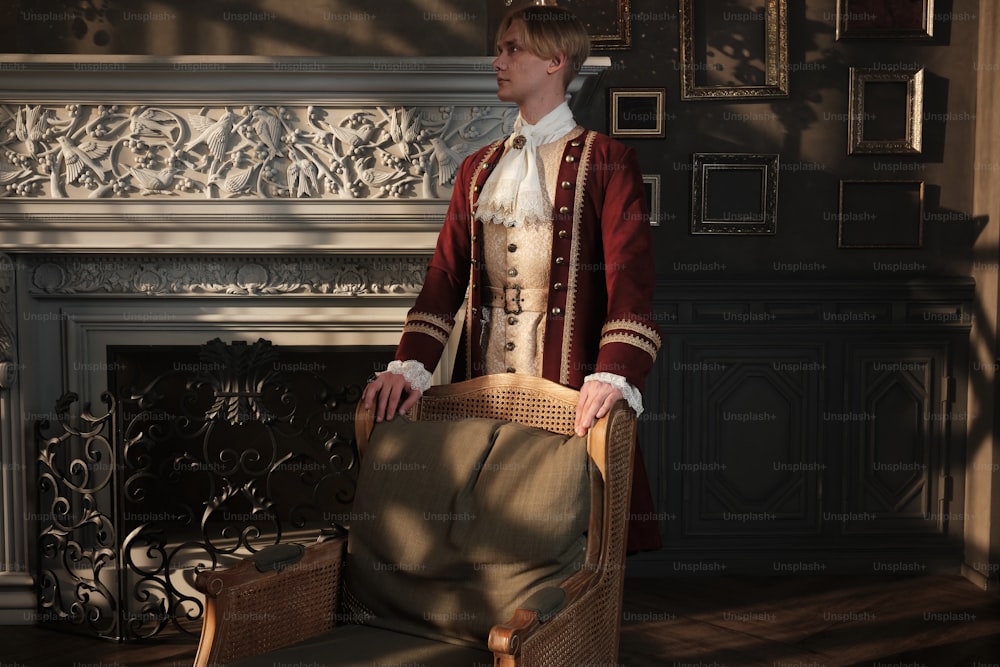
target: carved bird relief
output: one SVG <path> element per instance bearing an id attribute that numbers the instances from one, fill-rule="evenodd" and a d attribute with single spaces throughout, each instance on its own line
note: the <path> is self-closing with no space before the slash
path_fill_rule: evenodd
<path id="1" fill-rule="evenodd" d="M 458 168 L 465 156 L 463 153 L 447 145 L 443 140 L 438 137 L 434 137 L 430 139 L 432 147 L 432 153 L 438 165 L 439 183 L 444 186 L 453 180 Z"/>
<path id="2" fill-rule="evenodd" d="M 48 110 L 43 110 L 40 104 L 33 106 L 26 106 L 19 109 L 16 115 L 16 121 L 15 134 L 20 141 L 26 144 L 32 154 L 38 153 L 39 147 L 36 143 L 43 141 L 48 127 Z"/>
<path id="3" fill-rule="evenodd" d="M 176 170 L 172 168 L 165 168 L 157 171 L 148 169 L 129 167 L 128 169 L 139 185 L 141 193 L 145 195 L 152 194 L 176 194 L 170 189 L 176 174 Z"/>
<path id="4" fill-rule="evenodd" d="M 331 133 L 342 143 L 348 146 L 354 147 L 360 145 L 362 141 L 359 135 L 352 129 L 336 126 L 329 125 L 328 127 Z"/>
<path id="5" fill-rule="evenodd" d="M 232 169 L 225 178 L 221 178 L 221 172 L 225 168 L 211 175 L 207 183 L 217 185 L 224 192 L 231 196 L 245 193 L 252 189 L 256 172 L 260 164 L 254 164 L 249 167 L 241 169 Z"/>
<path id="6" fill-rule="evenodd" d="M 284 157 L 281 147 L 282 125 L 280 120 L 274 114 L 262 109 L 256 109 L 251 116 L 251 125 L 263 143 L 269 150 L 271 157 Z"/>
<path id="7" fill-rule="evenodd" d="M 175 124 L 173 117 L 163 111 L 153 108 L 144 108 L 138 107 L 133 109 L 130 119 L 130 130 L 133 135 L 159 135 L 174 142 L 173 132 L 180 129 Z"/>
<path id="8" fill-rule="evenodd" d="M 406 152 L 406 144 L 417 141 L 421 130 L 421 118 L 419 114 L 419 110 L 415 108 L 403 108 L 398 110 L 398 116 L 395 109 L 389 116 L 390 120 L 389 131 L 390 135 L 395 143 L 399 144 L 402 149 Z"/>
<path id="9" fill-rule="evenodd" d="M 294 197 L 299 197 L 310 196 L 319 189 L 317 166 L 307 159 L 300 159 L 291 163 L 286 170 L 289 192 Z"/>
<path id="10" fill-rule="evenodd" d="M 188 151 L 203 143 L 207 146 L 209 151 L 216 161 L 221 161 L 225 155 L 227 145 L 234 126 L 235 116 L 232 112 L 227 111 L 216 121 L 202 115 L 189 115 L 189 120 L 192 127 L 199 134 L 184 145 L 184 149 Z"/>
<path id="11" fill-rule="evenodd" d="M 77 145 L 69 138 L 61 135 L 57 140 L 60 146 L 59 154 L 65 164 L 66 172 L 66 183 L 76 182 L 85 169 L 89 168 L 94 175 L 101 183 L 105 183 L 105 171 L 95 160 L 104 156 L 109 148 L 99 145 L 92 141 L 85 141 Z"/>
<path id="12" fill-rule="evenodd" d="M 369 157 L 361 163 L 361 168 L 358 172 L 359 179 L 369 185 L 379 186 L 393 179 L 406 174 L 405 170 L 395 169 L 386 169 L 374 166 L 374 157 Z"/>
<path id="13" fill-rule="evenodd" d="M 339 126 L 324 124 L 335 137 L 343 144 L 353 149 L 368 144 L 378 130 L 374 124 L 367 122 L 355 129 Z"/>

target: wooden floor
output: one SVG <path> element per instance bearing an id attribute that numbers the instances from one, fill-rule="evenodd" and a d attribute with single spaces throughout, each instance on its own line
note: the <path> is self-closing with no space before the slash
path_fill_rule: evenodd
<path id="1" fill-rule="evenodd" d="M 872 667 L 1000 667 L 1000 599 L 957 577 L 929 576 L 906 578 L 866 577 L 787 577 L 773 578 L 731 577 L 627 579 L 619 664 L 623 667 L 720 667 L 724 666 L 821 667 L 864 665 Z M 189 667 L 196 652 L 193 641 L 120 644 L 57 633 L 44 628 L 0 626 L 0 667 Z"/>
<path id="2" fill-rule="evenodd" d="M 741 666 L 798 667 L 868 666 L 873 667 L 1000 667 L 1000 597 L 982 591 L 963 578 L 939 576 L 893 578 L 879 577 L 791 577 L 757 578 L 660 579 L 654 586 L 637 578 L 627 579 L 620 662 L 628 667 Z"/>

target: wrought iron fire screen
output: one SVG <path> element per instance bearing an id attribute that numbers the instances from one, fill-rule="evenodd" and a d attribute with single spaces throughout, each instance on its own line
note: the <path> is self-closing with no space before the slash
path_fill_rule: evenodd
<path id="1" fill-rule="evenodd" d="M 199 347 L 117 347 L 108 349 L 108 378 L 113 390 L 103 394 L 104 410 L 97 414 L 79 406 L 79 396 L 68 392 L 56 402 L 57 425 L 37 423 L 39 506 L 39 623 L 60 625 L 70 631 L 128 641 L 175 633 L 198 637 L 204 603 L 191 584 L 198 570 L 217 567 L 276 542 L 315 540 L 320 534 L 340 532 L 350 521 L 357 461 L 353 432 L 353 412 L 365 378 L 388 351 L 381 347 L 279 348 L 262 339 L 253 344 L 215 340 Z"/>

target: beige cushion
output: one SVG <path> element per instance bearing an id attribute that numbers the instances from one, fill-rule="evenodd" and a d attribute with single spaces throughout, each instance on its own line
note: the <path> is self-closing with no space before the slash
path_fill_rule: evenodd
<path id="1" fill-rule="evenodd" d="M 491 626 L 506 619 L 536 590 L 547 585 L 556 585 L 582 565 L 589 514 L 589 480 L 585 439 L 558 435 L 510 422 L 471 418 L 454 422 L 407 422 L 399 418 L 376 426 L 360 470 L 349 535 L 346 577 L 347 597 L 353 610 L 369 617 L 358 620 L 427 637 L 484 646 Z"/>

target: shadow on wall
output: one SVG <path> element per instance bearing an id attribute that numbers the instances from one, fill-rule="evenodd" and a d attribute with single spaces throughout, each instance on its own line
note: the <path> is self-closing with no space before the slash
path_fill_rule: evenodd
<path id="1" fill-rule="evenodd" d="M 490 52 L 486 49 L 487 17 L 484 1 L 437 0 L 430 4 L 417 1 L 386 3 L 372 3 L 361 0 L 313 0 L 291 3 L 280 0 L 241 0 L 197 3 L 174 0 L 16 0 L 0 11 L 0 36 L 19 53 L 61 53 L 171 55 L 353 56 L 393 56 L 484 55 Z"/>

